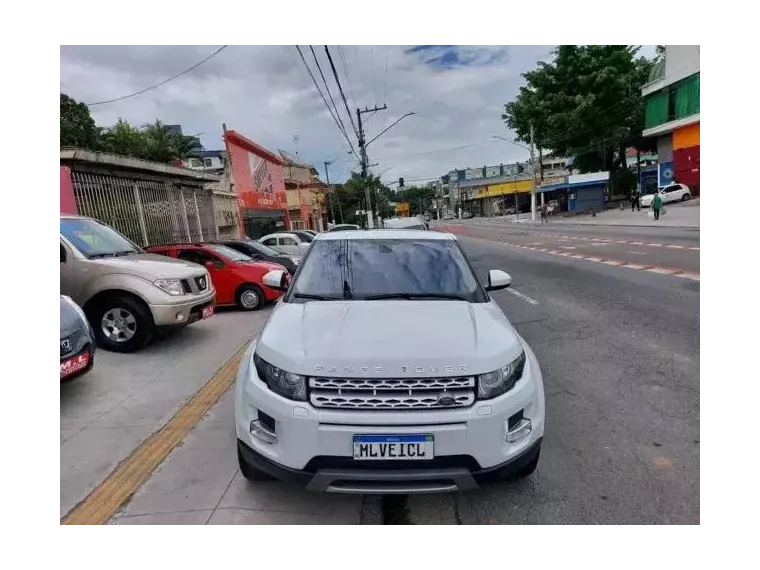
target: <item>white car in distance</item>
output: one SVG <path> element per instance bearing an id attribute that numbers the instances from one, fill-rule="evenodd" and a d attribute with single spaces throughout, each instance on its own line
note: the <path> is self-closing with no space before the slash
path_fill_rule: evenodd
<path id="1" fill-rule="evenodd" d="M 691 199 L 691 193 L 689 187 L 684 184 L 678 183 L 659 188 L 658 192 L 662 200 L 663 204 L 684 201 Z M 650 207 L 655 194 L 649 194 L 641 197 L 640 201 L 641 207 Z"/>
<path id="2" fill-rule="evenodd" d="M 310 246 L 310 240 L 304 236 L 300 236 L 296 233 L 288 232 L 278 232 L 263 237 L 258 240 L 262 244 L 271 248 L 281 253 L 297 257 L 303 257 Z"/>
<path id="3" fill-rule="evenodd" d="M 511 276 L 500 270 L 490 270 L 486 287 L 482 286 L 454 235 L 432 231 L 379 229 L 359 232 L 327 232 L 315 238 L 293 282 L 285 271 L 272 271 L 264 277 L 264 283 L 287 291 L 241 361 L 235 388 L 235 418 L 239 465 L 244 476 L 251 480 L 272 478 L 295 481 L 310 490 L 351 493 L 398 493 L 443 492 L 472 489 L 484 482 L 533 473 L 537 465 L 544 431 L 545 408 L 542 375 L 535 355 L 488 293 L 510 286 Z"/>

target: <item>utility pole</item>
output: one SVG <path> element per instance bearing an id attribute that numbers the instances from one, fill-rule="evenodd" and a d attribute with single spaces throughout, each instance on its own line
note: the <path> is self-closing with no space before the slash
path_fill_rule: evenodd
<path id="1" fill-rule="evenodd" d="M 531 160 L 532 178 L 531 201 L 531 216 L 532 222 L 536 222 L 536 187 L 535 158 L 534 135 L 534 127 L 531 121 L 530 128 L 530 152 Z"/>
<path id="2" fill-rule="evenodd" d="M 331 196 L 332 192 L 330 188 L 329 173 L 328 166 L 333 163 L 330 161 L 325 161 L 324 164 L 325 168 L 326 180 L 328 187 L 328 197 L 329 201 L 332 220 L 332 224 L 335 225 L 336 222 L 334 210 L 334 197 Z"/>
<path id="3" fill-rule="evenodd" d="M 366 107 L 364 110 L 357 108 L 358 129 L 361 165 L 361 175 L 364 185 L 368 228 L 374 227 L 373 217 L 372 213 L 370 191 L 367 181 L 368 161 L 366 149 L 367 145 L 364 130 L 363 132 L 362 114 L 388 109 L 386 104 L 382 107 L 375 106 L 372 110 Z"/>

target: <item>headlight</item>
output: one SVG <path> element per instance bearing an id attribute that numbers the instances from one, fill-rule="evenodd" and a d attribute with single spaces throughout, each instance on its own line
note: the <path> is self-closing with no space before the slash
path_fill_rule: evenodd
<path id="1" fill-rule="evenodd" d="M 298 266 L 300 262 L 300 258 L 296 257 L 294 257 L 290 259 L 292 261 L 294 265 Z"/>
<path id="2" fill-rule="evenodd" d="M 159 279 L 153 282 L 153 284 L 170 295 L 175 296 L 184 295 L 184 290 L 180 279 Z"/>
<path id="3" fill-rule="evenodd" d="M 509 364 L 495 371 L 484 374 L 478 375 L 478 399 L 490 399 L 500 395 L 512 389 L 516 383 L 522 376 L 526 358 L 525 353 L 523 350 L 520 355 Z"/>
<path id="4" fill-rule="evenodd" d="M 254 362 L 259 377 L 274 392 L 288 399 L 300 401 L 306 401 L 306 377 L 298 374 L 287 372 L 272 365 L 260 358 L 258 354 L 254 353 Z"/>

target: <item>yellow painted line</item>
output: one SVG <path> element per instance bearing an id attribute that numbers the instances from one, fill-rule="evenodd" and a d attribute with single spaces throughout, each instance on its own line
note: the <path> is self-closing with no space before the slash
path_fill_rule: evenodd
<path id="1" fill-rule="evenodd" d="M 246 341 L 235 353 L 214 375 L 160 430 L 148 438 L 125 459 L 112 473 L 63 519 L 61 525 L 105 524 L 150 476 L 154 471 L 228 389 L 235 379 L 240 361 L 250 341 Z"/>

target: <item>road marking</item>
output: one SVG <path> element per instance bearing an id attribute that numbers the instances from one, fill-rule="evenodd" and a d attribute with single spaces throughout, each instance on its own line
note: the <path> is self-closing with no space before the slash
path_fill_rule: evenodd
<path id="1" fill-rule="evenodd" d="M 506 289 L 507 291 L 520 298 L 532 305 L 539 305 L 538 301 L 537 301 L 526 295 L 510 287 Z"/>
<path id="2" fill-rule="evenodd" d="M 560 248 L 568 250 L 574 250 L 577 248 L 574 246 L 559 246 Z"/>
<path id="3" fill-rule="evenodd" d="M 61 521 L 65 525 L 103 524 L 110 520 L 123 504 L 135 493 L 172 451 L 228 389 L 235 379 L 239 363 L 250 341 L 250 338 L 235 353 L 193 397 L 157 432 L 148 438 L 129 455 L 117 468 Z"/>
<path id="4" fill-rule="evenodd" d="M 628 253 L 638 255 L 644 255 L 647 253 L 643 252 L 640 252 L 627 250 L 626 253 Z"/>

